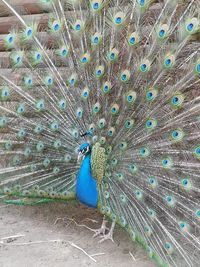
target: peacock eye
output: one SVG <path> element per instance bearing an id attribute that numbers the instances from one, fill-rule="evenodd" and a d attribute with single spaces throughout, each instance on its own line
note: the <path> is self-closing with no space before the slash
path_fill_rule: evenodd
<path id="1" fill-rule="evenodd" d="M 164 36 L 165 32 L 163 29 L 159 31 L 159 36 L 162 38 Z"/>
<path id="2" fill-rule="evenodd" d="M 137 1 L 140 6 L 143 7 L 145 4 L 145 0 L 139 0 Z"/>
<path id="3" fill-rule="evenodd" d="M 98 3 L 94 3 L 93 7 L 94 9 L 98 9 L 99 5 Z"/>
<path id="4" fill-rule="evenodd" d="M 86 147 L 82 149 L 81 152 L 83 154 L 85 154 L 87 151 L 87 147 Z"/>
<path id="5" fill-rule="evenodd" d="M 9 43 L 12 43 L 14 38 L 12 36 L 8 38 Z"/>
<path id="6" fill-rule="evenodd" d="M 32 29 L 28 29 L 27 31 L 27 35 L 30 36 L 32 33 Z"/>

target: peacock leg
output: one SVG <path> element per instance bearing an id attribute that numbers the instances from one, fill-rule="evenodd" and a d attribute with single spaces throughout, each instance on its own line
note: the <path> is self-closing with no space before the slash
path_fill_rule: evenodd
<path id="1" fill-rule="evenodd" d="M 114 244 L 113 235 L 113 234 L 116 222 L 114 221 L 113 221 L 110 229 L 108 233 L 104 235 L 100 241 L 98 242 L 100 243 L 104 242 L 106 240 L 111 240 Z"/>
<path id="2" fill-rule="evenodd" d="M 94 230 L 95 234 L 94 233 L 93 237 L 97 237 L 97 236 L 101 235 L 105 236 L 106 232 L 106 230 L 108 230 L 110 229 L 106 227 L 107 221 L 105 217 L 104 215 L 103 220 L 101 227 L 98 229 Z"/>

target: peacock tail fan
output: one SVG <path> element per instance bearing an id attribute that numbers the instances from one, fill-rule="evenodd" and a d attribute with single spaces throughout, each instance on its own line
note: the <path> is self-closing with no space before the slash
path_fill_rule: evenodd
<path id="1" fill-rule="evenodd" d="M 0 4 L 1 13 L 0 22 L 0 62 L 1 66 L 0 73 L 0 198 L 15 196 L 25 202 L 28 197 L 46 200 L 75 199 L 76 176 L 81 164 L 77 162 L 78 148 L 83 141 L 89 141 L 93 148 L 92 171 L 99 183 L 99 210 L 118 223 L 129 232 L 131 238 L 143 245 L 149 256 L 162 266 L 199 266 L 200 258 L 200 117 L 200 5 L 198 0 L 157 0 L 36 0 L 10 1 L 2 0 Z M 82 133 L 90 131 L 91 135 L 81 137 Z M 8 16 L 5 23 L 3 16 Z"/>

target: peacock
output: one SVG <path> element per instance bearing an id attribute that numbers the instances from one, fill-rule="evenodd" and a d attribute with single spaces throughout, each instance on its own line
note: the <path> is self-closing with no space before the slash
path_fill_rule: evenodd
<path id="1" fill-rule="evenodd" d="M 0 198 L 8 203 L 21 204 L 36 204 L 51 201 L 71 201 L 77 199 L 82 203 L 92 208 L 98 209 L 104 218 L 101 229 L 95 231 L 95 236 L 100 235 L 102 240 L 113 239 L 113 232 L 116 223 L 129 233 L 131 239 L 143 246 L 150 258 L 156 261 L 159 266 L 200 266 L 200 92 L 200 0 L 26 0 L 0 0 L 0 6 L 0 135 Z M 112 224 L 110 231 L 107 227 L 106 220 L 110 220 Z"/>

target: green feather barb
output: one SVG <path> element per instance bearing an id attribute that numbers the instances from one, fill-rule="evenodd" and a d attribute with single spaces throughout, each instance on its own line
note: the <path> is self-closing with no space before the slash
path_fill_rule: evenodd
<path id="1" fill-rule="evenodd" d="M 104 175 L 106 164 L 106 159 L 105 148 L 101 147 L 100 145 L 101 144 L 97 142 L 92 148 L 92 155 L 91 160 L 92 174 L 94 178 L 96 178 L 99 185 L 101 184 Z"/>

